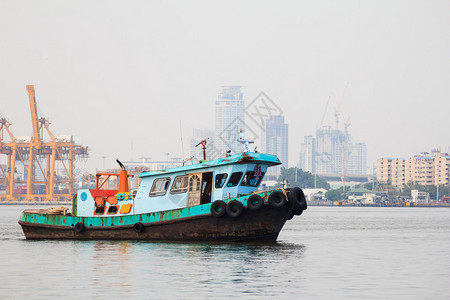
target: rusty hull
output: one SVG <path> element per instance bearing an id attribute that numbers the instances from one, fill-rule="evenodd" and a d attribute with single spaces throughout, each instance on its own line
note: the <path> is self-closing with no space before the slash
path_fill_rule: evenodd
<path id="1" fill-rule="evenodd" d="M 226 215 L 222 217 L 214 217 L 210 214 L 168 221 L 155 222 L 144 224 L 145 228 L 143 232 L 139 233 L 135 232 L 132 225 L 116 226 L 111 227 L 99 226 L 88 226 L 82 233 L 76 233 L 74 227 L 49 225 L 31 223 L 20 221 L 19 222 L 27 239 L 59 239 L 82 240 L 141 240 L 164 241 L 276 241 L 279 233 L 292 211 L 289 204 L 280 209 L 274 208 L 266 204 L 259 211 L 253 211 L 246 209 L 238 218 L 233 218 Z"/>

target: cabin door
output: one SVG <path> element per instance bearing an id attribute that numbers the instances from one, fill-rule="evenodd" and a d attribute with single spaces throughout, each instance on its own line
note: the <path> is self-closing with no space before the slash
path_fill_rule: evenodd
<path id="1" fill-rule="evenodd" d="M 204 172 L 206 173 L 202 173 L 202 178 L 201 197 L 201 204 L 211 203 L 212 191 L 213 172 Z"/>
<path id="2" fill-rule="evenodd" d="M 193 174 L 189 174 L 189 180 L 187 196 L 187 207 L 198 205 L 200 204 L 201 195 L 201 191 L 202 173 L 197 173 Z"/>

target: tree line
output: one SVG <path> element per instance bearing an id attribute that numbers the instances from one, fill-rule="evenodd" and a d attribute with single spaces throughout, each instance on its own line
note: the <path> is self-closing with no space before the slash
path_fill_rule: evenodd
<path id="1" fill-rule="evenodd" d="M 318 175 L 315 175 L 311 173 L 298 168 L 283 168 L 282 166 L 281 170 L 280 175 L 277 180 L 277 188 L 282 187 L 283 185 L 283 179 L 288 180 L 290 186 L 294 187 L 295 186 L 302 188 L 323 188 L 329 190 L 330 186 L 324 178 Z"/>

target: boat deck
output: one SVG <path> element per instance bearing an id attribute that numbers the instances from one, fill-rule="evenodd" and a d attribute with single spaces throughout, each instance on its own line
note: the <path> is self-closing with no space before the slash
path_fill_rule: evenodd
<path id="1" fill-rule="evenodd" d="M 69 208 L 63 207 L 54 208 L 56 207 L 49 207 L 51 208 L 41 209 L 34 209 L 24 210 L 24 213 L 38 214 L 41 215 L 53 215 L 70 216 L 72 215 Z"/>

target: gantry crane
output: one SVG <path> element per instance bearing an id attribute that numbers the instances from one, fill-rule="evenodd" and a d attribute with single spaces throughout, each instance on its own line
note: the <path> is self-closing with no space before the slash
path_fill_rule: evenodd
<path id="1" fill-rule="evenodd" d="M 9 121 L 3 118 L 0 119 L 0 154 L 7 154 L 7 166 L 6 171 L 0 164 L 0 176 L 4 175 L 4 180 L 0 180 L 0 184 L 4 182 L 5 186 L 6 195 L 0 195 L 0 201 L 31 202 L 43 201 L 52 202 L 63 202 L 70 201 L 73 196 L 74 190 L 74 163 L 75 159 L 80 157 L 87 158 L 88 148 L 75 144 L 71 136 L 61 137 L 55 136 L 50 130 L 49 125 L 51 124 L 46 118 L 39 118 L 37 111 L 37 107 L 35 93 L 33 85 L 27 85 L 27 89 L 29 97 L 30 110 L 33 132 L 33 136 L 25 139 L 19 139 L 14 136 L 9 128 L 11 124 Z M 24 179 L 17 179 L 15 175 L 17 168 L 16 162 L 18 158 L 22 164 L 24 171 Z M 36 186 L 40 184 L 45 185 L 45 193 L 38 193 Z M 36 172 L 41 172 L 43 180 L 39 181 L 36 180 Z M 63 166 L 61 174 L 57 174 L 57 163 Z M 44 130 L 50 138 L 50 141 L 44 141 Z M 24 194 L 20 188 L 26 186 L 26 194 Z M 6 132 L 9 137 L 10 141 L 5 142 Z M 61 190 L 55 188 L 62 185 L 66 188 Z M 41 164 L 41 161 L 46 161 L 45 165 Z"/>

